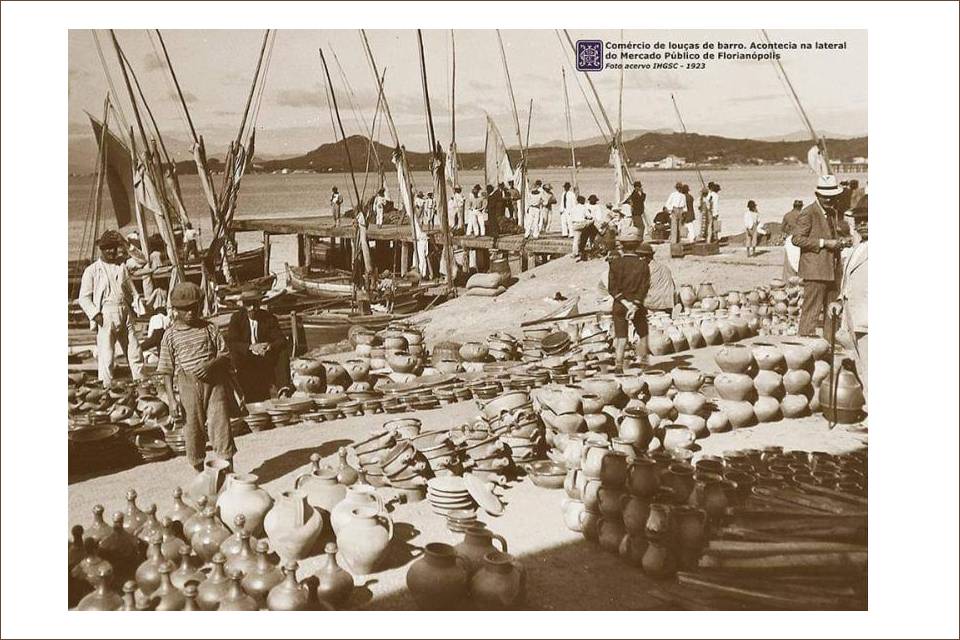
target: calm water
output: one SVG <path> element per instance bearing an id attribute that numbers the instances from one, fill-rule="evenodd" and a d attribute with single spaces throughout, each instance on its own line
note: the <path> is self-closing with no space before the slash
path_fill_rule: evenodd
<path id="1" fill-rule="evenodd" d="M 739 233 L 743 214 L 748 199 L 757 201 L 762 221 L 779 221 L 795 199 L 812 201 L 815 178 L 805 166 L 736 168 L 705 173 L 704 179 L 718 181 L 722 187 L 720 204 L 723 233 Z M 238 202 L 237 217 L 327 216 L 329 212 L 327 201 L 331 188 L 336 185 L 344 195 L 347 206 L 351 203 L 352 186 L 348 174 L 329 174 L 249 175 L 244 178 Z M 642 180 L 647 196 L 647 211 L 655 211 L 662 207 L 677 181 L 687 182 L 698 193 L 698 180 L 695 173 L 682 171 L 635 171 L 635 178 Z M 95 181 L 93 176 L 69 178 L 69 239 L 71 256 L 77 252 L 89 210 L 90 195 Z M 601 202 L 610 201 L 613 190 L 612 169 L 583 169 L 577 173 L 582 195 L 597 194 Z M 184 176 L 181 180 L 186 206 L 203 231 L 209 231 L 209 218 L 197 176 Z M 540 179 L 552 184 L 557 195 L 570 175 L 567 169 L 545 169 L 532 172 L 531 179 Z M 466 192 L 473 184 L 482 182 L 482 171 L 461 172 L 461 181 Z M 417 171 L 414 175 L 415 186 L 425 191 L 432 190 L 430 173 Z M 104 215 L 108 225 L 114 221 L 106 194 Z M 392 194 L 396 194 L 395 176 L 387 175 Z M 866 174 L 853 174 L 842 178 L 858 178 L 864 185 Z M 254 242 L 255 238 L 240 238 L 241 246 Z M 367 195 L 372 195 L 372 179 L 367 188 Z M 219 175 L 213 181 L 219 186 Z"/>

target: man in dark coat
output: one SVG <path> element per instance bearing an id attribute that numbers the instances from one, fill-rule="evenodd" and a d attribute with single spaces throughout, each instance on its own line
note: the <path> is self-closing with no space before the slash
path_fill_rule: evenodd
<path id="1" fill-rule="evenodd" d="M 646 362 L 648 355 L 648 328 L 645 301 L 650 285 L 650 273 L 649 262 L 653 255 L 652 247 L 642 242 L 637 229 L 631 226 L 620 237 L 620 242 L 623 248 L 623 253 L 609 260 L 608 291 L 613 298 L 612 311 L 614 330 L 615 365 L 619 371 L 623 370 L 626 345 L 629 333 L 629 327 L 632 323 L 636 333 L 635 354 L 642 364 Z"/>
<path id="2" fill-rule="evenodd" d="M 631 215 L 633 222 L 633 226 L 637 228 L 641 239 L 645 236 L 645 203 L 646 195 L 642 188 L 642 183 L 636 180 L 633 185 L 633 190 L 625 200 L 620 204 L 629 204 L 631 208 Z"/>
<path id="3" fill-rule="evenodd" d="M 799 334 L 803 336 L 817 336 L 816 329 L 824 327 L 821 317 L 826 318 L 828 303 L 836 298 L 840 267 L 838 257 L 844 245 L 838 232 L 837 198 L 844 193 L 833 174 L 819 177 L 815 193 L 816 200 L 801 211 L 797 218 L 792 237 L 792 243 L 800 249 L 798 274 L 804 281 L 804 299 L 799 322 Z"/>
<path id="4" fill-rule="evenodd" d="M 231 316 L 228 327 L 227 340 L 231 358 L 241 387 L 248 402 L 265 400 L 275 394 L 279 396 L 290 395 L 293 391 L 290 375 L 290 347 L 276 317 L 268 311 L 260 307 L 260 294 L 255 291 L 245 291 L 241 298 L 241 308 Z"/>

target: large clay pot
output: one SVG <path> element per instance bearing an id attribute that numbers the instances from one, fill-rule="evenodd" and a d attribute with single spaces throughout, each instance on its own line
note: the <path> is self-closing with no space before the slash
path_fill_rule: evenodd
<path id="1" fill-rule="evenodd" d="M 217 499 L 225 484 L 227 475 L 231 464 L 225 460 L 217 459 L 211 459 L 204 462 L 204 467 L 187 486 L 185 497 L 196 507 L 198 499 L 202 496 L 206 497 L 210 505 L 216 504 Z"/>
<path id="2" fill-rule="evenodd" d="M 646 450 L 653 436 L 653 429 L 648 420 L 648 413 L 646 409 L 638 408 L 625 408 L 621 414 L 616 420 L 617 429 L 619 438 L 632 443 L 640 451 Z"/>
<path id="3" fill-rule="evenodd" d="M 676 572 L 676 560 L 672 552 L 666 544 L 657 539 L 648 539 L 648 544 L 641 563 L 644 572 L 648 577 L 659 579 L 670 577 Z"/>
<path id="4" fill-rule="evenodd" d="M 396 350 L 405 351 L 409 348 L 409 343 L 403 335 L 398 333 L 390 333 L 392 334 L 385 335 L 383 339 L 383 348 L 386 350 Z"/>
<path id="5" fill-rule="evenodd" d="M 835 371 L 835 378 L 827 377 L 820 384 L 818 397 L 821 409 L 828 420 L 843 424 L 849 424 L 857 422 L 863 419 L 863 409 L 866 402 L 862 387 L 855 373 L 848 366 L 844 366 Z M 834 386 L 837 390 L 834 397 Z"/>
<path id="6" fill-rule="evenodd" d="M 774 370 L 764 369 L 760 368 L 753 380 L 756 391 L 759 396 L 765 396 L 777 398 L 782 398 L 784 394 L 784 378 L 781 374 Z"/>
<path id="7" fill-rule="evenodd" d="M 706 426 L 706 419 L 700 415 L 694 414 L 679 413 L 674 420 L 675 424 L 680 424 L 686 427 L 695 434 L 696 438 L 699 439 L 707 437 L 710 433 Z"/>
<path id="8" fill-rule="evenodd" d="M 623 393 L 630 399 L 636 399 L 644 392 L 645 383 L 641 375 L 621 375 L 614 378 L 620 386 Z"/>
<path id="9" fill-rule="evenodd" d="M 428 543 L 424 548 L 423 556 L 412 564 L 406 573 L 406 584 L 421 610 L 447 610 L 457 608 L 468 593 L 468 575 L 464 560 L 458 555 L 452 546 L 441 543 Z"/>
<path id="10" fill-rule="evenodd" d="M 654 495 L 660 484 L 659 475 L 656 468 L 656 463 L 652 459 L 640 457 L 634 460 L 628 469 L 626 480 L 626 487 L 634 495 L 647 498 Z"/>
<path id="11" fill-rule="evenodd" d="M 730 344 L 735 342 L 740 339 L 740 335 L 735 325 L 729 319 L 721 319 L 716 323 L 720 332 L 722 340 L 724 344 Z"/>
<path id="12" fill-rule="evenodd" d="M 786 418 L 798 418 L 808 415 L 810 411 L 809 405 L 810 401 L 805 395 L 793 394 L 787 394 L 780 402 L 782 414 Z"/>
<path id="13" fill-rule="evenodd" d="M 693 285 L 685 284 L 680 287 L 678 292 L 679 298 L 685 309 L 690 309 L 697 300 L 698 298 L 697 294 L 692 286 Z"/>
<path id="14" fill-rule="evenodd" d="M 458 555 L 463 558 L 469 575 L 480 569 L 484 558 L 489 553 L 499 551 L 504 553 L 508 552 L 507 542 L 505 538 L 489 530 L 481 522 L 474 525 L 467 525 L 463 531 L 464 539 L 454 547 Z M 495 540 L 500 545 L 498 550 L 494 544 Z"/>
<path id="15" fill-rule="evenodd" d="M 690 349 L 697 349 L 706 346 L 706 341 L 698 326 L 694 324 L 686 324 L 681 327 L 681 330 Z"/>
<path id="16" fill-rule="evenodd" d="M 724 400 L 720 400 L 718 403 L 722 411 L 727 417 L 731 426 L 736 429 L 752 426 L 757 423 L 753 405 L 751 402 L 744 401 Z"/>
<path id="17" fill-rule="evenodd" d="M 811 383 L 815 388 L 819 388 L 824 379 L 830 376 L 831 366 L 828 361 L 816 360 L 814 363 L 814 368 L 811 377 Z"/>
<path id="18" fill-rule="evenodd" d="M 318 601 L 327 603 L 335 607 L 340 607 L 345 604 L 353 592 L 355 585 L 353 576 L 338 565 L 336 558 L 338 546 L 331 542 L 326 544 L 324 556 L 321 558 L 319 566 L 315 575 L 317 579 L 315 590 Z"/>
<path id="19" fill-rule="evenodd" d="M 667 392 L 673 384 L 672 374 L 667 372 L 656 370 L 648 370 L 643 373 L 642 377 L 648 388 L 651 396 L 665 396 Z"/>
<path id="20" fill-rule="evenodd" d="M 766 343 L 754 343 L 750 348 L 759 369 L 762 370 L 773 371 L 781 374 L 786 371 L 787 367 L 784 355 L 780 348 L 772 344 Z"/>
<path id="21" fill-rule="evenodd" d="M 668 451 L 672 450 L 687 449 L 693 444 L 696 438 L 695 434 L 684 425 L 671 423 L 663 423 L 655 430 L 663 448 Z"/>
<path id="22" fill-rule="evenodd" d="M 740 345 L 727 345 L 718 351 L 715 357 L 715 361 L 722 371 L 726 373 L 745 374 L 750 370 L 753 364 L 753 356 L 750 348 Z"/>
<path id="23" fill-rule="evenodd" d="M 338 561 L 355 575 L 367 575 L 373 573 L 393 538 L 393 522 L 386 513 L 381 513 L 377 507 L 363 506 L 353 508 L 350 513 L 350 519 L 343 527 L 338 535 Z"/>
<path id="24" fill-rule="evenodd" d="M 673 405 L 679 414 L 696 415 L 700 415 L 703 411 L 707 403 L 707 399 L 701 392 L 681 391 L 673 398 Z"/>
<path id="25" fill-rule="evenodd" d="M 830 344 L 825 338 L 817 337 L 806 344 L 810 348 L 816 361 L 820 361 L 829 362 L 831 353 Z"/>
<path id="26" fill-rule="evenodd" d="M 666 355 L 672 353 L 674 348 L 673 343 L 664 331 L 650 327 L 648 333 L 648 347 L 651 353 L 658 356 Z"/>
<path id="27" fill-rule="evenodd" d="M 408 353 L 397 351 L 387 351 L 386 358 L 388 364 L 392 371 L 396 373 L 407 374 L 415 371 L 419 363 L 419 359 Z"/>
<path id="28" fill-rule="evenodd" d="M 705 319 L 700 324 L 700 332 L 706 345 L 717 345 L 722 343 L 723 339 L 716 321 L 711 319 Z"/>
<path id="29" fill-rule="evenodd" d="M 672 326 L 667 329 L 666 333 L 672 344 L 672 352 L 681 352 L 689 349 L 689 345 L 683 332 L 677 326 Z"/>
<path id="30" fill-rule="evenodd" d="M 326 377 L 326 368 L 322 361 L 304 358 L 292 360 L 290 366 L 292 375 L 319 376 Z"/>
<path id="31" fill-rule="evenodd" d="M 501 609 L 514 607 L 522 602 L 525 589 L 525 572 L 521 564 L 506 552 L 492 551 L 485 556 L 479 569 L 470 580 L 470 591 L 481 606 L 493 609 Z"/>
<path id="32" fill-rule="evenodd" d="M 813 372 L 814 360 L 813 351 L 807 345 L 797 342 L 782 342 L 781 346 L 786 362 L 788 369 L 798 369 Z"/>
<path id="33" fill-rule="evenodd" d="M 701 370 L 691 367 L 676 367 L 671 373 L 672 382 L 679 392 L 695 392 L 699 391 L 703 383 L 703 376 Z"/>
<path id="34" fill-rule="evenodd" d="M 321 513 L 308 503 L 306 493 L 300 490 L 284 491 L 277 500 L 273 507 L 265 516 L 263 526 L 272 547 L 284 561 L 301 559 L 310 555 L 314 545 L 321 532 L 323 519 Z"/>
<path id="35" fill-rule="evenodd" d="M 756 395 L 753 379 L 749 376 L 741 373 L 722 373 L 717 375 L 714 381 L 714 387 L 722 400 L 741 401 L 751 401 Z"/>
<path id="36" fill-rule="evenodd" d="M 294 483 L 295 489 L 303 491 L 310 506 L 330 514 L 334 508 L 346 495 L 347 488 L 338 482 L 338 470 L 328 467 L 321 467 L 319 463 L 320 459 L 319 454 L 315 453 L 311 455 L 312 467 L 310 473 L 300 475 Z"/>
<path id="37" fill-rule="evenodd" d="M 258 479 L 256 475 L 232 473 L 227 476 L 224 490 L 217 499 L 217 504 L 221 520 L 235 533 L 234 523 L 237 515 L 244 514 L 243 530 L 253 535 L 257 535 L 261 531 L 263 519 L 267 512 L 273 504 L 273 500 L 267 492 L 258 486 Z"/>
<path id="38" fill-rule="evenodd" d="M 579 386 L 587 393 L 596 395 L 602 406 L 612 405 L 617 404 L 617 400 L 621 395 L 620 385 L 613 379 L 594 378 L 581 381 Z"/>
<path id="39" fill-rule="evenodd" d="M 812 376 L 809 371 L 802 369 L 791 369 L 786 372 L 783 377 L 783 386 L 786 392 L 790 394 L 801 394 L 806 395 L 812 385 Z"/>
<path id="40" fill-rule="evenodd" d="M 352 509 L 359 507 L 375 507 L 378 513 L 385 514 L 386 510 L 382 497 L 377 493 L 376 488 L 369 484 L 359 483 L 345 488 L 345 493 L 341 500 L 330 510 L 330 522 L 335 535 L 339 533 L 352 518 Z"/>
<path id="41" fill-rule="evenodd" d="M 706 427 L 710 433 L 721 433 L 731 430 L 731 425 L 728 416 L 721 410 L 715 410 L 711 412 L 706 421 Z"/>
<path id="42" fill-rule="evenodd" d="M 782 417 L 780 405 L 780 401 L 776 397 L 764 396 L 760 396 L 754 403 L 754 412 L 758 421 L 762 423 L 778 421 Z"/>
<path id="43" fill-rule="evenodd" d="M 671 420 L 676 416 L 677 412 L 674 406 L 671 398 L 664 396 L 654 396 L 649 399 L 646 404 L 646 408 L 652 415 L 656 415 L 660 420 Z"/>
<path id="44" fill-rule="evenodd" d="M 647 499 L 634 495 L 626 495 L 623 500 L 622 510 L 621 515 L 626 532 L 636 535 L 643 534 L 649 517 L 649 503 Z"/>
<path id="45" fill-rule="evenodd" d="M 482 362 L 486 361 L 489 354 L 489 349 L 486 344 L 479 342 L 466 342 L 459 348 L 459 354 L 462 359 L 467 362 Z"/>

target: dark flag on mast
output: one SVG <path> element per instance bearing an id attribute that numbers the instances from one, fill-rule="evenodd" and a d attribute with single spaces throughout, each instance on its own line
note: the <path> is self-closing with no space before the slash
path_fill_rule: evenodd
<path id="1" fill-rule="evenodd" d="M 105 173 L 104 178 L 109 190 L 110 197 L 118 225 L 121 228 L 131 223 L 134 214 L 133 175 L 133 167 L 130 153 L 126 145 L 107 128 L 105 137 L 102 134 L 103 124 L 88 113 L 95 137 L 99 141 L 102 137 L 104 148 L 100 150 L 104 157 L 103 169 Z"/>

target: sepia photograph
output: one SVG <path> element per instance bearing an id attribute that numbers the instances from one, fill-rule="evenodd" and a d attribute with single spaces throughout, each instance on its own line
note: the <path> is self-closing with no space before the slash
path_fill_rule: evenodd
<path id="1" fill-rule="evenodd" d="M 885 254 L 874 292 L 900 287 L 900 306 L 884 307 L 871 395 L 867 320 L 879 316 L 868 294 L 869 159 L 891 136 L 873 113 L 874 32 L 864 24 L 770 20 L 707 26 L 624 14 L 599 28 L 504 18 L 493 23 L 364 20 L 365 3 L 342 3 L 354 22 L 328 23 L 305 2 L 293 29 L 271 19 L 263 3 L 259 28 L 225 21 L 176 28 L 146 11 L 111 22 L 108 14 L 55 31 L 61 74 L 33 78 L 63 100 L 51 127 L 60 160 L 32 170 L 66 175 L 62 192 L 28 219 L 34 230 L 64 238 L 43 255 L 49 271 L 33 294 L 48 300 L 52 343 L 41 394 L 18 406 L 10 363 L 4 359 L 4 451 L 17 456 L 8 432 L 28 426 L 8 412 L 43 403 L 53 417 L 36 425 L 55 454 L 42 527 L 68 546 L 19 548 L 18 554 L 53 553 L 42 610 L 74 620 L 83 611 L 459 612 L 463 623 L 482 612 L 685 612 L 876 613 L 873 586 L 891 580 L 886 555 L 895 521 L 880 520 L 891 484 L 923 475 L 868 456 L 871 422 L 883 454 L 913 457 L 951 442 L 917 430 L 927 414 L 904 393 L 926 370 L 910 358 L 930 344 L 909 328 L 911 261 Z M 877 177 L 887 253 L 913 224 L 902 216 L 894 229 L 886 190 L 927 188 L 884 172 Z M 928 194 L 949 204 L 913 234 L 957 237 L 954 198 Z M 915 425 L 884 410 L 890 400 L 911 403 Z M 463 625 L 446 637 L 500 633 L 501 627 Z M 227 615 L 220 633 L 258 634 Z M 956 325 L 955 288 L 952 311 L 920 311 Z M 66 332 L 56 295 L 66 278 Z M 930 164 L 905 152 L 890 166 Z M 17 340 L 5 312 L 4 353 Z M 58 380 L 66 346 L 66 408 Z M 162 624 L 147 635 L 192 632 Z M 6 276 L 30 262 L 4 260 Z M 13 211 L 4 200 L 4 238 Z"/>

